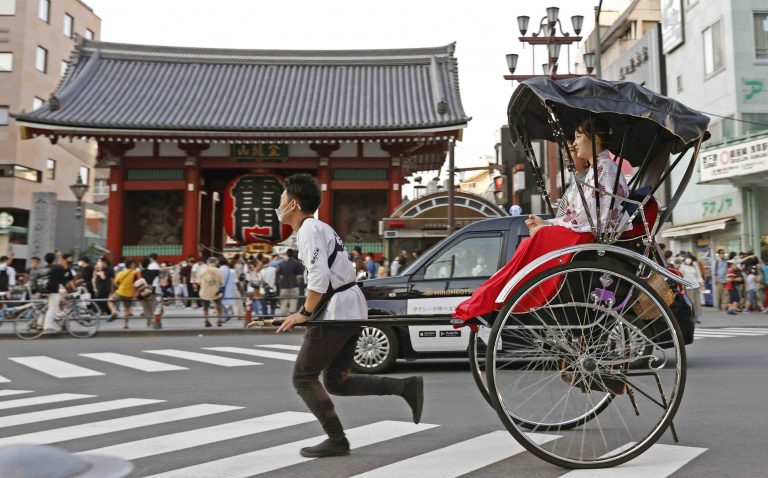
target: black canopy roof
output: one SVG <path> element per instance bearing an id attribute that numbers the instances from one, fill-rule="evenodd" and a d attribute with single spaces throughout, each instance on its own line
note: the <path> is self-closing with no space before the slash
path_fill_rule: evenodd
<path id="1" fill-rule="evenodd" d="M 647 157 L 651 160 L 660 156 L 681 151 L 692 142 L 704 138 L 709 121 L 708 117 L 672 99 L 653 92 L 635 83 L 624 81 L 607 81 L 584 76 L 556 81 L 546 77 L 538 77 L 522 82 L 514 92 L 508 107 L 508 115 L 513 141 L 519 141 L 518 132 L 523 131 L 532 140 L 556 140 L 547 117 L 547 106 L 555 113 L 567 136 L 572 137 L 576 125 L 591 113 L 607 122 L 612 128 L 612 140 L 607 149 L 618 155 L 624 126 L 630 124 L 630 132 L 621 155 L 636 167 Z M 658 133 L 659 137 L 651 150 L 653 138 Z"/>

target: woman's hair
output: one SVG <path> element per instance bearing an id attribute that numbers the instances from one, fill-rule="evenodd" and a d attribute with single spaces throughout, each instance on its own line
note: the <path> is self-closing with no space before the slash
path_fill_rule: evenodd
<path id="1" fill-rule="evenodd" d="M 576 130 L 578 132 L 586 135 L 590 138 L 592 138 L 592 129 L 594 130 L 595 139 L 599 139 L 603 146 L 607 147 L 611 140 L 611 128 L 605 120 L 597 117 L 592 117 L 592 124 L 593 128 L 590 128 L 590 122 L 589 118 L 585 118 L 577 123 Z"/>

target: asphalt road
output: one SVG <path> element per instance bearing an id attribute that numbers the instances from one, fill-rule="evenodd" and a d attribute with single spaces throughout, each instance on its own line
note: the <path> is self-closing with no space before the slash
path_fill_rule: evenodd
<path id="1" fill-rule="evenodd" d="M 669 459 L 640 459 L 602 474 L 571 472 L 550 465 L 525 452 L 494 457 L 466 451 L 468 446 L 448 448 L 460 442 L 516 445 L 476 389 L 465 361 L 430 361 L 399 364 L 395 376 L 423 374 L 426 386 L 426 403 L 421 426 L 410 424 L 409 408 L 397 397 L 363 397 L 335 398 L 337 409 L 355 448 L 349 457 L 306 461 L 297 456 L 297 448 L 323 434 L 291 387 L 290 374 L 300 336 L 249 335 L 100 337 L 84 340 L 62 338 L 36 341 L 3 340 L 0 346 L 0 445 L 15 443 L 52 443 L 74 452 L 97 450 L 131 459 L 137 468 L 133 476 L 251 476 L 261 473 L 277 477 L 347 477 L 372 472 L 369 476 L 417 476 L 538 477 L 632 476 L 663 477 L 765 477 L 768 380 L 768 328 L 745 333 L 735 329 L 705 329 L 689 349 L 689 375 L 684 401 L 675 421 L 682 440 Z M 668 432 L 661 443 L 674 446 Z"/>

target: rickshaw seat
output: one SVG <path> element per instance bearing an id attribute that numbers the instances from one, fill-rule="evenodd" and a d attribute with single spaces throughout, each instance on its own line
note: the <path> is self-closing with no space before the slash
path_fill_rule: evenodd
<path id="1" fill-rule="evenodd" d="M 650 229 L 653 230 L 658 217 L 660 208 L 658 203 L 652 195 L 644 207 L 645 215 Z M 645 232 L 642 217 L 639 213 L 633 220 L 631 229 L 624 232 L 621 236 L 621 240 L 630 240 L 642 236 Z M 652 190 L 651 186 L 645 186 L 636 190 L 630 195 L 629 199 L 640 202 L 646 199 Z M 636 212 L 638 206 L 634 204 L 627 204 L 626 211 L 630 216 Z"/>

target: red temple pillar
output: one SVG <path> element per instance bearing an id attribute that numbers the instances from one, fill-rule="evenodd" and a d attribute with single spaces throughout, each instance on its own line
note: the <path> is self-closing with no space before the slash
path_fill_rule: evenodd
<path id="1" fill-rule="evenodd" d="M 319 159 L 317 175 L 317 179 L 321 189 L 321 201 L 318 213 L 318 219 L 326 223 L 331 223 L 332 219 L 332 209 L 333 211 L 331 184 L 332 177 L 330 165 L 330 157 L 333 152 L 339 149 L 340 145 L 332 143 L 328 144 L 324 143 L 310 144 L 310 148 L 318 154 Z"/>
<path id="2" fill-rule="evenodd" d="M 104 162 L 110 169 L 109 183 L 108 216 L 106 246 L 110 252 L 112 259 L 115 264 L 122 255 L 125 191 L 124 187 L 125 177 L 125 166 L 123 162 L 125 152 L 133 148 L 135 143 L 99 142 L 99 156 L 106 158 Z"/>
<path id="3" fill-rule="evenodd" d="M 388 214 L 392 214 L 402 202 L 402 189 L 403 177 L 401 159 L 393 157 L 391 161 L 389 176 L 388 208 Z"/>
<path id="4" fill-rule="evenodd" d="M 184 164 L 186 187 L 184 192 L 183 219 L 182 255 L 186 257 L 198 255 L 198 245 L 200 241 L 199 235 L 200 231 L 199 223 L 200 219 L 200 171 L 198 161 L 199 154 L 210 146 L 206 144 L 193 144 L 181 143 L 177 146 L 188 154 Z"/>

